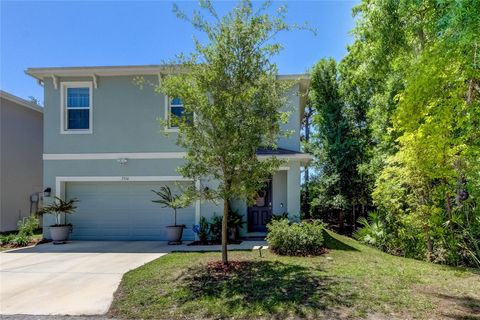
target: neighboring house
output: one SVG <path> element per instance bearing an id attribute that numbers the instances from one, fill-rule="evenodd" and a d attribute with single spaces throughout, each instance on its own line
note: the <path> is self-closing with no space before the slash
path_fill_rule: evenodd
<path id="1" fill-rule="evenodd" d="M 165 226 L 173 224 L 173 213 L 150 200 L 156 198 L 150 189 L 158 189 L 161 185 L 194 184 L 199 188 L 204 188 L 216 183 L 208 180 L 193 181 L 179 175 L 176 170 L 182 163 L 185 150 L 176 145 L 177 129 L 173 127 L 164 128 L 160 125 L 159 118 L 168 119 L 173 114 L 182 114 L 183 108 L 180 99 L 171 99 L 155 93 L 151 86 L 141 89 L 133 82 L 134 76 L 144 76 L 149 83 L 156 84 L 167 70 L 164 66 L 150 66 L 32 68 L 25 71 L 44 86 L 45 111 L 44 156 L 44 188 L 52 188 L 52 194 L 70 199 L 75 198 L 79 199 L 77 212 L 67 217 L 68 221 L 74 225 L 71 239 L 112 240 L 164 240 Z M 311 156 L 300 152 L 300 127 L 305 101 L 301 93 L 305 91 L 309 80 L 305 78 L 296 82 L 288 94 L 288 99 L 292 107 L 290 120 L 282 129 L 295 131 L 289 138 L 280 138 L 277 150 L 259 150 L 259 157 L 276 157 L 288 160 L 273 176 L 254 207 L 247 207 L 244 202 L 238 201 L 234 205 L 249 221 L 242 232 L 243 236 L 254 236 L 264 234 L 266 221 L 271 214 L 280 214 L 286 212 L 293 218 L 298 217 L 300 212 L 300 167 L 311 160 Z M 187 225 L 184 235 L 185 240 L 193 239 L 192 226 L 198 223 L 202 215 L 209 219 L 215 214 L 221 215 L 223 211 L 223 202 L 198 201 L 190 207 L 179 211 L 178 222 Z M 52 223 L 51 216 L 44 217 L 44 226 Z M 300 76 L 280 76 L 286 79 L 297 80 Z"/>
<path id="2" fill-rule="evenodd" d="M 16 230 L 18 222 L 24 218 L 29 216 L 37 210 L 43 183 L 43 163 L 42 159 L 43 149 L 43 108 L 31 102 L 0 90 L 0 232 Z"/>

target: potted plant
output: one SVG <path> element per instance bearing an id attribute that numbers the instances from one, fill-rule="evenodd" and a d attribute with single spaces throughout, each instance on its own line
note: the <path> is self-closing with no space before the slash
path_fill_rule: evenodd
<path id="1" fill-rule="evenodd" d="M 182 242 L 183 229 L 185 228 L 185 225 L 177 225 L 177 210 L 183 208 L 187 207 L 188 205 L 181 196 L 172 194 L 171 189 L 167 186 L 162 186 L 159 191 L 151 190 L 160 198 L 156 200 L 152 200 L 152 202 L 161 204 L 163 208 L 169 208 L 173 209 L 174 213 L 174 225 L 167 226 L 167 239 L 169 244 L 181 244 Z"/>
<path id="2" fill-rule="evenodd" d="M 201 216 L 200 219 L 199 224 L 193 226 L 193 232 L 197 234 L 199 242 L 204 245 L 208 243 L 209 225 L 205 217 Z"/>
<path id="3" fill-rule="evenodd" d="M 231 210 L 228 216 L 228 225 L 229 233 L 228 237 L 230 241 L 238 241 L 239 237 L 239 229 L 242 228 L 245 223 L 245 221 L 243 221 L 243 215 L 242 215 L 236 210 Z"/>
<path id="4" fill-rule="evenodd" d="M 63 244 L 67 240 L 70 233 L 72 229 L 72 225 L 66 223 L 66 215 L 74 212 L 76 208 L 75 203 L 79 201 L 75 199 L 68 200 L 70 201 L 65 201 L 59 197 L 55 197 L 53 203 L 42 208 L 41 213 L 44 214 L 49 214 L 54 215 L 56 223 L 53 225 L 49 226 L 50 235 L 52 240 L 54 244 Z M 64 223 L 61 222 L 62 215 L 65 216 Z"/>

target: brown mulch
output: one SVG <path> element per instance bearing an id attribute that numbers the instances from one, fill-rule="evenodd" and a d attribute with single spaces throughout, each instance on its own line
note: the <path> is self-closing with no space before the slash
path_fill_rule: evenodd
<path id="1" fill-rule="evenodd" d="M 50 242 L 50 240 L 40 239 L 34 239 L 27 244 L 28 245 L 22 246 L 17 245 L 13 244 L 5 244 L 0 246 L 0 248 L 2 248 L 8 250 L 21 248 L 26 247 L 33 246 L 44 243 Z"/>
<path id="2" fill-rule="evenodd" d="M 229 261 L 228 264 L 225 264 L 221 261 L 211 261 L 206 264 L 206 268 L 210 271 L 218 273 L 226 273 L 235 272 L 240 270 L 252 263 L 249 261 Z"/>

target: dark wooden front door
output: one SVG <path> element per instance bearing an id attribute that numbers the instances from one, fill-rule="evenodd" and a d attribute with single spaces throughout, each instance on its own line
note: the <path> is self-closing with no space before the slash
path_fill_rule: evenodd
<path id="1" fill-rule="evenodd" d="M 259 190 L 256 201 L 253 206 L 248 208 L 248 232 L 267 232 L 266 225 L 270 220 L 272 216 L 272 185 L 270 179 L 261 190 Z"/>

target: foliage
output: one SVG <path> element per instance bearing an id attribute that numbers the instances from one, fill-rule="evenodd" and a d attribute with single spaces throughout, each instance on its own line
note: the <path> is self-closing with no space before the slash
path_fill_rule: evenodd
<path id="1" fill-rule="evenodd" d="M 348 98 L 359 112 L 366 115 L 366 140 L 370 141 L 366 157 L 357 168 L 376 183 L 368 183 L 373 202 L 377 209 L 370 222 L 363 220 L 364 228 L 356 236 L 392 253 L 446 264 L 480 266 L 480 227 L 479 223 L 480 173 L 480 76 L 478 27 L 480 23 L 480 8 L 476 0 L 411 2 L 407 1 L 374 1 L 362 1 L 354 10 L 358 17 L 354 31 L 355 41 L 349 48 L 349 54 L 341 63 L 341 79 L 344 96 Z"/>
<path id="2" fill-rule="evenodd" d="M 373 248 L 360 244 L 354 240 L 331 232 L 325 232 L 325 244 L 330 243 L 328 255 L 305 257 L 280 256 L 265 250 L 261 258 L 257 251 L 235 251 L 230 253 L 231 263 L 226 270 L 208 268 L 219 258 L 216 252 L 171 253 L 125 274 L 115 295 L 108 317 L 124 319 L 269 319 L 391 319 L 400 313 L 404 319 L 473 319 L 477 318 L 480 298 L 480 276 L 477 270 L 442 266 L 385 254 Z"/>
<path id="3" fill-rule="evenodd" d="M 33 236 L 36 230 L 39 226 L 39 219 L 34 216 L 29 216 L 29 217 L 22 219 L 24 220 L 19 221 L 18 226 L 19 229 L 18 234 L 24 236 L 30 237 Z"/>
<path id="4" fill-rule="evenodd" d="M 0 235 L 0 245 L 5 246 L 3 245 L 7 245 L 13 243 L 15 238 L 17 235 L 13 233 L 8 233 L 10 234 L 4 234 Z"/>
<path id="5" fill-rule="evenodd" d="M 270 250 L 280 255 L 298 256 L 317 255 L 324 253 L 323 240 L 324 225 L 320 221 L 307 222 L 291 223 L 286 219 L 281 220 L 273 220 L 267 225 L 268 231 L 267 240 Z"/>
<path id="6" fill-rule="evenodd" d="M 379 218 L 377 213 L 371 212 L 368 219 L 364 217 L 359 218 L 358 222 L 362 227 L 354 233 L 354 238 L 362 242 L 373 246 L 381 249 L 385 249 L 386 241 L 386 236 L 385 227 L 382 222 Z"/>
<path id="7" fill-rule="evenodd" d="M 229 211 L 228 220 L 228 227 L 231 228 L 237 228 L 235 229 L 243 228 L 244 224 L 245 226 L 246 221 L 243 220 L 243 215 L 242 215 L 237 211 L 239 210 L 231 210 Z"/>
<path id="8" fill-rule="evenodd" d="M 194 233 L 196 233 L 201 243 L 205 243 L 207 242 L 210 230 L 209 224 L 204 216 L 203 216 L 201 217 L 200 218 L 199 225 L 194 225 L 192 229 Z"/>
<path id="9" fill-rule="evenodd" d="M 210 239 L 215 242 L 221 242 L 222 238 L 222 220 L 223 220 L 221 216 L 218 216 L 214 213 L 210 223 L 209 231 Z"/>
<path id="10" fill-rule="evenodd" d="M 66 215 L 74 213 L 76 209 L 75 203 L 79 201 L 74 198 L 67 201 L 62 199 L 58 197 L 54 197 L 54 201 L 50 204 L 44 207 L 40 210 L 39 214 L 49 214 L 54 215 L 56 224 L 52 226 L 65 226 L 67 223 L 61 224 L 61 217 L 64 216 L 66 221 Z"/>
<path id="11" fill-rule="evenodd" d="M 199 239 L 203 244 L 210 240 L 216 243 L 221 243 L 222 227 L 223 216 L 218 216 L 214 213 L 212 217 L 211 222 L 208 222 L 206 218 L 201 216 L 199 225 L 194 225 L 193 228 L 194 233 L 198 235 Z M 242 226 L 246 223 L 243 219 L 243 215 L 240 215 L 238 211 L 232 210 L 229 215 L 228 228 L 230 229 L 234 228 L 236 233 L 238 234 L 238 229 L 244 227 Z"/>
<path id="12" fill-rule="evenodd" d="M 364 119 L 364 114 L 358 114 L 356 107 L 350 104 L 342 88 L 342 82 L 338 71 L 336 62 L 332 59 L 321 59 L 313 68 L 311 72 L 311 78 L 309 100 L 311 105 L 315 111 L 312 123 L 314 129 L 311 140 L 308 144 L 308 150 L 314 153 L 315 157 L 314 165 L 317 175 L 308 184 L 311 212 L 311 216 L 326 218 L 326 214 L 334 212 L 338 217 L 339 227 L 343 231 L 344 217 L 352 212 L 358 211 L 357 205 L 363 204 L 364 207 L 369 201 L 365 188 L 365 182 L 360 172 L 359 167 L 362 162 L 364 152 L 363 134 L 359 128 Z"/>
<path id="13" fill-rule="evenodd" d="M 177 210 L 189 206 L 190 204 L 188 200 L 180 195 L 173 194 L 169 186 L 165 185 L 161 186 L 159 191 L 151 190 L 154 193 L 160 198 L 152 201 L 152 202 L 161 204 L 163 208 L 171 208 L 174 212 L 174 226 L 177 226 Z"/>
<path id="14" fill-rule="evenodd" d="M 185 164 L 179 168 L 179 173 L 186 177 L 199 179 L 207 177 L 220 182 L 210 193 L 211 198 L 223 199 L 225 220 L 222 227 L 222 261 L 227 264 L 227 238 L 228 204 L 230 200 L 239 199 L 253 201 L 254 195 L 264 182 L 280 165 L 281 161 L 272 158 L 261 162 L 256 155 L 257 147 L 276 147 L 277 138 L 281 133 L 280 124 L 288 119 L 288 113 L 281 110 L 287 101 L 285 93 L 292 83 L 277 79 L 277 68 L 272 58 L 281 51 L 281 45 L 273 40 L 279 32 L 292 30 L 298 27 L 285 23 L 285 11 L 282 7 L 272 16 L 267 13 L 270 3 L 261 4 L 258 10 L 254 9 L 252 2 L 248 0 L 240 1 L 234 9 L 223 16 L 219 16 L 211 2 L 205 0 L 199 2 L 201 8 L 210 18 L 205 18 L 202 12 L 195 11 L 190 18 L 175 5 L 175 11 L 178 17 L 189 22 L 198 30 L 206 35 L 206 44 L 195 38 L 195 52 L 188 56 L 181 55 L 175 66 L 163 79 L 157 90 L 171 97 L 177 97 L 182 100 L 186 115 L 195 115 L 194 120 L 189 117 L 182 117 L 176 120 L 179 127 L 178 145 L 186 149 Z"/>
<path id="15" fill-rule="evenodd" d="M 272 214 L 271 220 L 274 221 L 272 220 L 276 221 L 281 220 L 288 219 L 288 213 L 286 212 L 279 214 Z"/>
<path id="16" fill-rule="evenodd" d="M 15 246 L 21 247 L 29 245 L 32 240 L 31 236 L 26 235 L 22 234 L 18 234 L 12 239 L 11 244 Z"/>
<path id="17" fill-rule="evenodd" d="M 39 225 L 38 219 L 33 216 L 29 216 L 18 222 L 18 232 L 5 234 L 0 235 L 0 246 L 6 246 L 21 247 L 29 245 L 32 242 L 35 232 Z"/>

